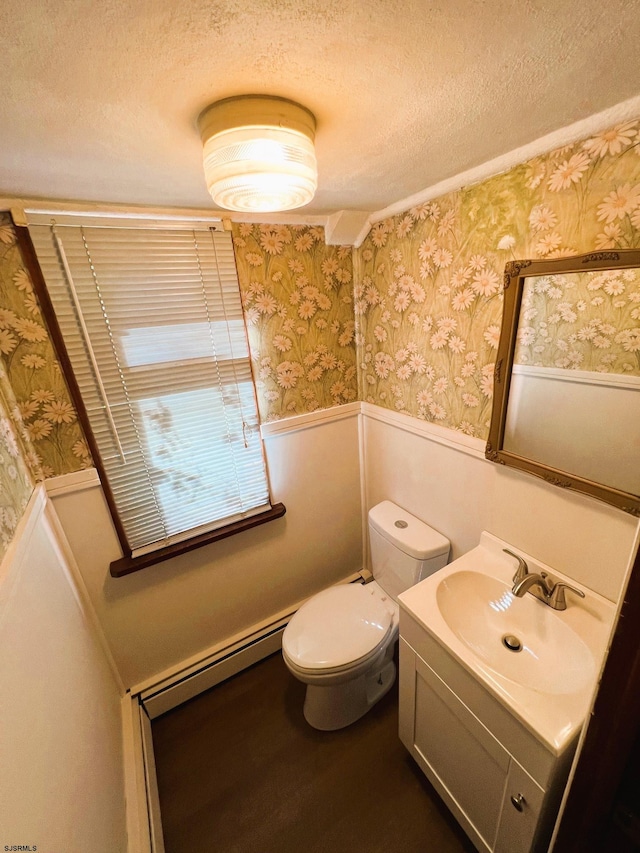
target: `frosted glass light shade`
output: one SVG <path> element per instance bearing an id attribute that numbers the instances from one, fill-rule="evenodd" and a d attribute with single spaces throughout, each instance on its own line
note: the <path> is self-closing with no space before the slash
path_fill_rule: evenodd
<path id="1" fill-rule="evenodd" d="M 225 209 L 243 212 L 273 212 L 298 208 L 312 200 L 317 187 L 317 165 L 314 147 L 315 119 L 307 109 L 289 100 L 267 96 L 242 96 L 216 102 L 202 112 L 198 120 L 204 149 L 204 171 L 208 189 L 215 203 Z"/>

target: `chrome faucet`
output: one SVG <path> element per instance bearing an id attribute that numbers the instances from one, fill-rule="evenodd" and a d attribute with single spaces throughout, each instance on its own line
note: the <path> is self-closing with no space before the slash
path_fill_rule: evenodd
<path id="1" fill-rule="evenodd" d="M 537 598 L 555 610 L 564 611 L 567 606 L 565 594 L 565 590 L 570 590 L 582 598 L 585 598 L 585 593 L 570 585 L 552 578 L 546 572 L 536 573 L 529 573 L 527 563 L 522 557 L 507 549 L 502 550 L 518 560 L 518 567 L 513 578 L 512 592 L 517 597 L 522 597 L 528 591 Z"/>

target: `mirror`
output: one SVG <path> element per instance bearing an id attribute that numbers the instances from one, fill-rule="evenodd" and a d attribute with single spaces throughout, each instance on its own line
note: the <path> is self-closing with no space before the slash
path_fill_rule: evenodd
<path id="1" fill-rule="evenodd" d="M 495 370 L 494 399 L 486 456 L 490 460 L 536 474 L 552 484 L 586 493 L 640 517 L 640 250 L 618 250 L 550 260 L 525 260 L 509 262 L 505 268 L 503 320 Z"/>

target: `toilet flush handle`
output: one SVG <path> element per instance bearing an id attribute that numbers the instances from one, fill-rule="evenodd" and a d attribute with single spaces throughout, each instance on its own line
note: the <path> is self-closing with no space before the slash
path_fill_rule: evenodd
<path id="1" fill-rule="evenodd" d="M 522 793 L 518 793 L 516 796 L 512 795 L 510 798 L 512 804 L 517 811 L 523 812 L 526 801 Z"/>

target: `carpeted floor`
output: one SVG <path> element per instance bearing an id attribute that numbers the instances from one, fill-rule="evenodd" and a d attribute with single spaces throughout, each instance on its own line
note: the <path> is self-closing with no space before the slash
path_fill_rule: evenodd
<path id="1" fill-rule="evenodd" d="M 458 853 L 474 849 L 399 741 L 397 733 L 397 688 L 392 689 L 364 718 L 342 731 L 325 733 L 311 729 L 302 716 L 305 686 L 294 680 L 277 654 L 153 721 L 153 735 L 166 853 L 343 853 Z"/>

